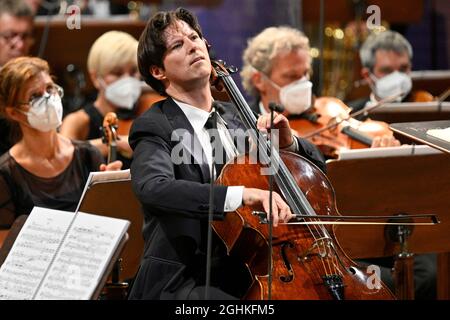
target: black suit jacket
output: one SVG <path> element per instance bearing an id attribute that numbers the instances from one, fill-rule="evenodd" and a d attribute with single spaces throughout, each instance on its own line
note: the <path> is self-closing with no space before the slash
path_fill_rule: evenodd
<path id="1" fill-rule="evenodd" d="M 180 146 L 178 139 L 171 139 L 179 136 L 179 129 L 185 129 L 185 137 L 198 142 L 193 129 L 185 115 L 172 99 L 168 98 L 155 104 L 145 113 L 134 121 L 129 138 L 130 144 L 134 151 L 131 169 L 133 190 L 142 204 L 144 215 L 144 223 L 143 232 L 145 243 L 143 259 L 130 294 L 130 299 L 186 299 L 190 291 L 195 287 L 201 285 L 204 280 L 207 227 L 207 218 L 209 207 L 210 180 L 209 167 L 204 157 L 203 151 L 192 147 L 190 142 L 183 139 L 184 150 L 183 154 L 192 164 L 174 163 L 171 157 L 172 151 Z M 214 219 L 223 219 L 225 198 L 227 190 L 226 186 L 214 185 Z M 232 104 L 223 103 L 225 111 L 222 115 L 229 129 L 241 129 L 245 130 Z M 214 249 L 214 260 L 219 265 L 222 258 L 227 254 L 216 242 Z M 321 159 L 312 159 L 319 164 Z M 309 156 L 303 149 L 302 154 Z"/>

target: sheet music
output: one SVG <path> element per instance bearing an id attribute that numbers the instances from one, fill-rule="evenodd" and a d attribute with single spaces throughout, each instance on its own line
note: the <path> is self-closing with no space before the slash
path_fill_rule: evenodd
<path id="1" fill-rule="evenodd" d="M 445 101 L 441 102 L 435 101 L 430 102 L 413 102 L 391 103 L 387 103 L 371 111 L 371 113 L 382 113 L 380 112 L 386 113 L 390 112 L 394 113 L 411 112 L 425 112 L 423 113 L 432 112 L 450 112 L 450 102 Z"/>
<path id="2" fill-rule="evenodd" d="M 419 155 L 436 154 L 442 152 L 426 145 L 402 145 L 404 146 L 394 147 L 370 148 L 357 149 L 343 150 L 340 151 L 338 160 L 360 159 L 364 158 L 383 157 L 410 156 Z"/>
<path id="3" fill-rule="evenodd" d="M 450 126 L 449 128 L 439 129 L 433 129 L 427 130 L 426 134 L 442 140 L 448 142 L 450 142 Z"/>
<path id="4" fill-rule="evenodd" d="M 6 260 L 0 269 L 0 300 L 7 299 L 23 300 L 32 298 L 60 243 L 75 213 L 53 210 L 50 212 L 46 209 L 35 207 L 29 216 L 14 244 Z"/>
<path id="5" fill-rule="evenodd" d="M 433 80 L 446 79 L 450 78 L 450 70 L 414 70 L 416 71 L 411 71 L 410 75 L 413 80 Z"/>
<path id="6" fill-rule="evenodd" d="M 57 254 L 51 267 L 35 299 L 89 299 L 92 295 L 98 284 L 115 250 L 126 231 L 129 225 L 128 221 L 124 220 L 88 214 L 79 212 L 69 232 L 66 237 L 63 245 Z"/>

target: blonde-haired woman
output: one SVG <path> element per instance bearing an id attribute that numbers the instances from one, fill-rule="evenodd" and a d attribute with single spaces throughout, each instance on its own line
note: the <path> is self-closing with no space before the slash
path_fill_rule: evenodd
<path id="1" fill-rule="evenodd" d="M 62 107 L 61 98 L 63 94 L 62 88 L 53 82 L 47 62 L 39 58 L 21 57 L 9 61 L 0 71 L 0 113 L 9 121 L 17 133 L 17 142 L 5 154 L 0 157 L 0 228 L 8 228 L 19 214 L 29 214 L 34 206 L 38 206 L 69 211 L 75 210 L 88 176 L 91 171 L 120 169 L 121 164 L 120 160 L 105 166 L 97 149 L 85 142 L 73 141 L 57 133 L 56 129 L 61 125 Z"/>
<path id="2" fill-rule="evenodd" d="M 88 140 L 106 156 L 108 148 L 102 143 L 100 126 L 102 126 L 104 116 L 109 112 L 129 111 L 133 109 L 141 93 L 142 84 L 137 67 L 137 40 L 129 34 L 119 31 L 108 31 L 95 41 L 90 50 L 88 57 L 87 65 L 90 78 L 98 93 L 96 100 L 77 111 L 66 116 L 61 127 L 61 134 L 73 139 Z M 119 154 L 131 154 L 131 149 L 128 144 L 128 136 L 121 136 L 118 145 Z"/>

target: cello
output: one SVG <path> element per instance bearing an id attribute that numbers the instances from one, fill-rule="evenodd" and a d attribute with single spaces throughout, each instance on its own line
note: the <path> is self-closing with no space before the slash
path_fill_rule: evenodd
<path id="1" fill-rule="evenodd" d="M 224 220 L 212 222 L 212 227 L 226 247 L 229 254 L 237 257 L 247 265 L 253 281 L 244 298 L 261 300 L 268 299 L 319 299 L 350 300 L 367 299 L 383 300 L 394 299 L 393 295 L 381 281 L 376 286 L 370 285 L 369 276 L 361 269 L 343 252 L 334 236 L 333 229 L 316 223 L 318 215 L 337 215 L 334 190 L 326 176 L 313 164 L 299 155 L 287 152 L 278 153 L 275 149 L 269 156 L 267 140 L 257 138 L 256 118 L 229 74 L 232 70 L 225 67 L 221 62 L 213 62 L 216 83 L 220 81 L 227 91 L 252 139 L 258 146 L 263 163 L 268 163 L 271 158 L 277 169 L 274 175 L 277 190 L 284 198 L 296 216 L 301 216 L 305 225 L 279 225 L 272 233 L 264 217 L 245 206 L 227 214 Z M 261 162 L 255 163 L 249 160 L 249 155 L 242 155 L 224 166 L 217 182 L 224 185 L 239 185 L 269 190 L 268 176 L 259 174 L 264 167 Z M 267 268 L 269 260 L 273 266 L 268 273 Z M 270 237 L 274 240 L 269 252 Z"/>

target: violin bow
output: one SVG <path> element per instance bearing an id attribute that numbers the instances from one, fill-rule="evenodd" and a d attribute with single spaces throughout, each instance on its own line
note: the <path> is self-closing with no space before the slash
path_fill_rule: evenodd
<path id="1" fill-rule="evenodd" d="M 393 102 L 394 101 L 399 97 L 403 95 L 403 92 L 396 94 L 383 99 L 379 101 L 375 104 L 371 106 L 366 107 L 356 112 L 348 114 L 346 117 L 337 120 L 336 122 L 329 124 L 322 128 L 308 134 L 302 137 L 303 139 L 307 139 L 337 126 L 344 121 L 361 114 L 366 114 L 375 109 L 387 103 Z"/>

